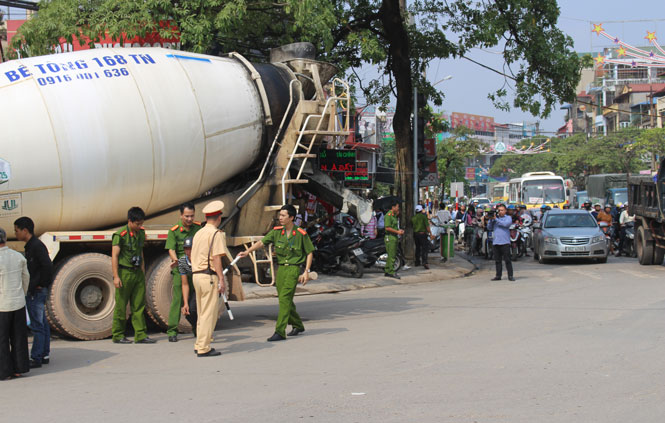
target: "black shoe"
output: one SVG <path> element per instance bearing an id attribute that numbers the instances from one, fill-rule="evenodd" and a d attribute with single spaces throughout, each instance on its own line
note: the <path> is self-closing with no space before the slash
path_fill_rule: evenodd
<path id="1" fill-rule="evenodd" d="M 41 364 L 49 364 L 50 360 L 50 356 L 47 356 L 43 357 L 41 362 L 43 363 Z"/>
<path id="2" fill-rule="evenodd" d="M 619 252 L 615 254 L 615 257 L 620 257 L 621 255 L 621 253 Z"/>
<path id="3" fill-rule="evenodd" d="M 169 342 L 178 342 L 177 335 L 172 335 L 174 336 L 169 336 L 168 339 Z"/>
<path id="4" fill-rule="evenodd" d="M 42 367 L 42 363 L 38 361 L 31 359 L 30 358 L 29 366 L 31 369 L 36 368 L 40 368 Z"/>
<path id="5" fill-rule="evenodd" d="M 387 277 L 400 280 L 401 278 L 399 275 L 395 274 L 384 273 L 384 276 Z"/>
<path id="6" fill-rule="evenodd" d="M 303 328 L 295 328 L 295 327 L 286 335 L 290 337 L 295 336 L 296 336 L 300 333 L 305 332 L 305 329 Z"/>
<path id="7" fill-rule="evenodd" d="M 122 337 L 124 338 L 117 340 L 119 339 L 115 339 L 114 338 L 113 343 L 120 344 L 128 344 L 132 343 L 130 340 L 125 337 Z"/>
<path id="8" fill-rule="evenodd" d="M 222 353 L 217 351 L 213 348 L 211 348 L 208 352 L 204 353 L 197 353 L 197 357 L 205 357 L 220 356 L 221 354 Z"/>
<path id="9" fill-rule="evenodd" d="M 513 276 L 509 276 L 508 279 L 510 281 L 515 281 L 515 278 Z"/>
<path id="10" fill-rule="evenodd" d="M 269 342 L 271 342 L 285 340 L 286 338 L 277 333 L 274 333 L 271 337 L 266 340 Z"/>
<path id="11" fill-rule="evenodd" d="M 423 264 L 423 266 L 424 268 L 429 270 L 430 268 L 428 264 Z"/>
<path id="12" fill-rule="evenodd" d="M 497 281 L 501 280 L 501 277 L 495 276 L 495 277 L 490 280 L 492 281 Z"/>
<path id="13" fill-rule="evenodd" d="M 141 341 L 136 341 L 137 344 L 155 344 L 157 341 L 148 337 L 145 338 L 140 340 Z"/>

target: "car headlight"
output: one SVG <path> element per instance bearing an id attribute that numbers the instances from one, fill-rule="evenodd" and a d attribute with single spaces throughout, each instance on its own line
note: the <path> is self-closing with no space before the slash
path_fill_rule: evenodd
<path id="1" fill-rule="evenodd" d="M 545 243 L 552 244 L 558 244 L 558 241 L 556 237 L 545 237 L 544 240 Z"/>
<path id="2" fill-rule="evenodd" d="M 604 235 L 600 235 L 592 238 L 591 242 L 593 243 L 597 243 L 602 242 L 605 238 L 605 236 Z"/>

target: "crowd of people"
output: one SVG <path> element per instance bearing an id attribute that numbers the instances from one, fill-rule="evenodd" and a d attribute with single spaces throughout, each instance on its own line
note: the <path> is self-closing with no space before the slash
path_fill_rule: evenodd
<path id="1" fill-rule="evenodd" d="M 22 217 L 13 222 L 17 240 L 25 242 L 25 255 L 7 247 L 7 233 L 0 227 L 0 380 L 11 380 L 50 362 L 50 329 L 46 316 L 46 303 L 54 275 L 53 266 L 46 247 L 34 234 L 35 224 L 29 217 Z M 219 311 L 218 298 L 228 289 L 222 262 L 227 254 L 224 236 L 218 228 L 221 224 L 224 202 L 212 201 L 203 208 L 205 223 L 194 222 L 195 206 L 189 202 L 181 205 L 179 222 L 169 230 L 165 247 L 170 255 L 173 281 L 172 290 L 173 298 L 169 313 L 167 333 L 169 342 L 178 342 L 178 324 L 182 314 L 190 322 L 196 339 L 194 349 L 198 358 L 222 355 L 210 346 Z M 143 250 L 145 239 L 144 223 L 146 214 L 140 207 L 131 207 L 127 214 L 127 223 L 112 235 L 111 258 L 115 303 L 111 333 L 112 342 L 118 344 L 153 344 L 157 341 L 148 336 L 145 318 L 145 262 Z M 294 224 L 298 213 L 293 205 L 284 205 L 279 212 L 279 224 L 249 249 L 238 254 L 241 259 L 264 245 L 273 244 L 278 265 L 276 284 L 279 300 L 279 311 L 275 332 L 267 341 L 278 341 L 300 334 L 306 330 L 296 310 L 293 300 L 297 283 L 306 284 L 309 280 L 314 248 L 305 230 Z M 134 336 L 133 341 L 126 337 L 127 311 L 129 304 Z M 28 343 L 28 327 L 33 336 L 31 349 Z M 292 330 L 286 335 L 286 326 L 291 324 Z"/>

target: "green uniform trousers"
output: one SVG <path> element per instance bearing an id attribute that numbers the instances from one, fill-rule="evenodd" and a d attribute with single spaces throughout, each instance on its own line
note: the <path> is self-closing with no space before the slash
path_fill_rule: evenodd
<path id="1" fill-rule="evenodd" d="M 398 240 L 397 236 L 387 235 L 385 237 L 385 247 L 386 245 L 387 258 L 384 270 L 385 273 L 392 275 L 395 273 L 394 268 L 394 264 L 396 259 L 398 244 Z"/>
<path id="2" fill-rule="evenodd" d="M 169 311 L 167 334 L 169 336 L 176 336 L 178 333 L 178 326 L 181 316 L 181 309 L 183 305 L 182 288 L 182 279 L 177 267 L 172 270 L 173 279 L 172 290 L 172 299 Z M 194 292 L 190 286 L 190 295 Z"/>
<path id="3" fill-rule="evenodd" d="M 296 265 L 290 266 L 279 265 L 276 277 L 276 286 L 278 295 L 279 309 L 275 332 L 283 337 L 286 337 L 286 328 L 288 323 L 295 328 L 304 329 L 303 323 L 300 317 L 296 311 L 296 307 L 293 300 L 300 273 L 300 267 Z"/>
<path id="4" fill-rule="evenodd" d="M 146 328 L 146 323 L 144 314 L 145 308 L 145 276 L 143 272 L 140 268 L 134 269 L 119 267 L 118 272 L 120 279 L 122 283 L 122 287 L 115 289 L 115 304 L 112 328 L 112 340 L 121 340 L 125 335 L 127 302 L 129 302 L 131 310 L 131 319 L 135 334 L 134 341 L 137 342 L 147 337 Z"/>

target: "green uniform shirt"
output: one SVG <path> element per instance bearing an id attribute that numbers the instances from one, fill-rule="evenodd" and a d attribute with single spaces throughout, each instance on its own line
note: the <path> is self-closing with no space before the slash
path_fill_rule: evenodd
<path id="1" fill-rule="evenodd" d="M 294 225 L 289 235 L 282 226 L 278 226 L 265 235 L 262 241 L 264 245 L 274 243 L 275 254 L 277 257 L 278 264 L 299 265 L 304 264 L 308 255 L 314 251 L 314 247 L 306 231 Z"/>
<path id="2" fill-rule="evenodd" d="M 423 213 L 418 213 L 412 217 L 412 221 L 413 231 L 417 233 L 422 232 L 427 232 L 428 220 L 425 214 Z"/>
<path id="3" fill-rule="evenodd" d="M 398 220 L 396 216 L 395 215 L 394 216 L 392 211 L 389 211 L 385 216 L 384 221 L 384 225 L 385 229 L 390 228 L 394 229 L 395 231 L 399 230 L 398 225 Z M 397 235 L 396 233 L 390 232 L 386 230 L 385 235 L 388 236 L 392 236 L 396 237 Z"/>
<path id="4" fill-rule="evenodd" d="M 198 222 L 193 222 L 189 229 L 185 229 L 180 219 L 177 224 L 169 230 L 165 246 L 165 249 L 170 250 L 175 250 L 177 258 L 182 258 L 185 254 L 183 245 L 186 238 L 193 237 L 198 230 L 203 226 Z"/>
<path id="5" fill-rule="evenodd" d="M 134 256 L 141 256 L 143 247 L 145 240 L 145 233 L 143 229 L 140 229 L 137 234 L 129 230 L 128 225 L 113 234 L 112 239 L 112 246 L 120 246 L 119 260 L 118 262 L 120 266 L 133 268 L 135 267 L 132 263 L 131 258 Z"/>

